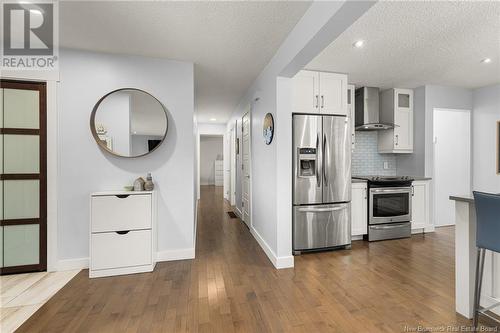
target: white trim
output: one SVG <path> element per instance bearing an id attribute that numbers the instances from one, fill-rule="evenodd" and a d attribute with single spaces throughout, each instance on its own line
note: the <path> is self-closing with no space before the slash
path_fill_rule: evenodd
<path id="1" fill-rule="evenodd" d="M 289 256 L 277 257 L 273 250 L 271 248 L 266 242 L 260 235 L 254 227 L 253 229 L 253 225 L 250 230 L 252 234 L 271 262 L 275 268 L 279 269 L 288 268 L 294 267 L 294 256 Z"/>
<path id="2" fill-rule="evenodd" d="M 199 200 L 199 198 L 195 202 L 195 210 L 194 225 L 193 242 L 193 247 L 196 248 L 197 229 L 198 217 Z M 158 257 L 158 254 L 157 255 Z"/>
<path id="3" fill-rule="evenodd" d="M 351 241 L 357 241 L 365 239 L 363 237 L 363 235 L 353 235 L 355 236 L 351 236 Z"/>
<path id="4" fill-rule="evenodd" d="M 166 261 L 182 260 L 189 259 L 194 259 L 195 257 L 195 248 L 193 247 L 194 248 L 180 249 L 176 250 L 158 251 L 156 255 L 157 261 L 157 262 Z"/>
<path id="5" fill-rule="evenodd" d="M 57 263 L 57 271 L 65 271 L 79 269 L 87 269 L 89 266 L 89 259 L 87 258 L 77 258 L 75 259 L 69 259 L 59 260 Z"/>
<path id="6" fill-rule="evenodd" d="M 89 278 L 109 277 L 110 276 L 126 275 L 138 273 L 148 273 L 153 272 L 155 267 L 156 263 L 153 263 L 149 265 L 144 265 L 132 267 L 123 267 L 107 269 L 99 270 L 89 270 Z"/>

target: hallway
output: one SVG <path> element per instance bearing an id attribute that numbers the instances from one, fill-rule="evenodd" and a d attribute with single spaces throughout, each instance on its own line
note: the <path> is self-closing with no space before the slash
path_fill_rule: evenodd
<path id="1" fill-rule="evenodd" d="M 443 228 L 433 234 L 415 235 L 410 239 L 374 243 L 354 242 L 352 250 L 307 254 L 295 258 L 295 269 L 275 270 L 244 224 L 226 214 L 231 208 L 222 200 L 222 187 L 202 186 L 198 223 L 196 259 L 158 263 L 153 273 L 93 279 L 88 279 L 88 270 L 82 271 L 20 328 L 18 332 L 180 332 L 189 331 L 212 332 L 268 332 L 272 331 L 295 332 L 403 332 L 406 326 L 411 329 L 420 325 L 430 327 L 468 324 L 454 310 L 453 228 Z"/>

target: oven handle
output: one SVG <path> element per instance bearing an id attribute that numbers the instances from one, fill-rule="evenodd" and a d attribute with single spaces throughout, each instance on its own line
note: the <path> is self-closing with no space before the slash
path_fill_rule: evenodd
<path id="1" fill-rule="evenodd" d="M 391 189 L 370 189 L 371 192 L 376 193 L 409 193 L 411 192 L 411 188 L 403 187 L 405 188 Z"/>
<path id="2" fill-rule="evenodd" d="M 382 230 L 393 229 L 401 227 L 406 226 L 408 222 L 403 222 L 405 223 L 397 223 L 390 225 L 378 226 L 374 226 L 370 225 L 370 228 L 376 230 Z"/>

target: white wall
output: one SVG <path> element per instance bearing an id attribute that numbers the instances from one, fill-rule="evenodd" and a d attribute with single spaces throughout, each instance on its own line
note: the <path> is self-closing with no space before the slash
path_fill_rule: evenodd
<path id="1" fill-rule="evenodd" d="M 214 175 L 215 171 L 215 167 L 214 164 L 215 160 L 222 160 L 223 156 L 223 136 L 214 136 L 200 135 L 200 185 L 215 185 L 215 179 Z"/>
<path id="2" fill-rule="evenodd" d="M 338 2 L 313 2 L 304 15 L 282 44 L 277 52 L 243 97 L 228 124 L 228 130 L 232 128 L 237 120 L 237 136 L 241 136 L 241 118 L 251 106 L 251 152 L 252 162 L 251 187 L 252 191 L 251 206 L 252 221 L 251 231 L 275 267 L 281 268 L 293 266 L 291 235 L 291 168 L 292 164 L 291 149 L 292 140 L 291 129 L 291 90 L 290 79 L 375 3 L 362 1 L 350 2 L 336 1 Z M 262 122 L 266 112 L 271 112 L 275 117 L 275 135 L 272 145 L 265 145 L 262 135 Z M 237 208 L 241 207 L 241 171 L 236 174 L 236 202 Z M 240 169 L 240 161 L 236 169 Z"/>
<path id="3" fill-rule="evenodd" d="M 162 259 L 189 257 L 194 257 L 195 182 L 195 141 L 193 125 L 194 101 L 193 64 L 153 58 L 104 54 L 70 50 L 62 50 L 60 56 L 60 82 L 58 86 L 58 148 L 59 152 L 58 175 L 58 259 L 88 258 L 89 208 L 89 196 L 90 192 L 122 188 L 139 176 L 145 176 L 147 172 L 152 172 L 158 194 L 158 249 Z M 169 129 L 165 142 L 152 154 L 141 158 L 129 159 L 114 157 L 99 148 L 92 137 L 89 126 L 90 113 L 97 100 L 109 91 L 125 87 L 134 87 L 147 91 L 158 99 L 168 109 Z"/>
<path id="4" fill-rule="evenodd" d="M 473 189 L 476 190 L 496 193 L 500 193 L 500 176 L 496 172 L 496 161 L 497 155 L 496 151 L 497 147 L 496 145 L 497 135 L 496 131 L 497 121 L 500 121 L 500 84 L 473 90 L 472 132 L 473 152 Z"/>

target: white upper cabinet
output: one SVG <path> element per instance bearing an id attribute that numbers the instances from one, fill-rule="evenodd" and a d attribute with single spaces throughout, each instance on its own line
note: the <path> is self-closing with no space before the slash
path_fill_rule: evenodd
<path id="1" fill-rule="evenodd" d="M 380 121 L 384 123 L 394 123 L 396 128 L 389 130 L 381 131 L 377 132 L 379 136 L 378 149 L 380 153 L 412 153 L 413 151 L 413 90 L 409 89 L 389 89 L 381 93 L 380 98 Z"/>
<path id="2" fill-rule="evenodd" d="M 355 101 L 354 103 L 355 95 L 355 86 L 349 84 L 347 90 L 347 112 L 350 124 L 351 134 L 351 141 L 352 151 L 354 151 L 355 147 Z"/>
<path id="3" fill-rule="evenodd" d="M 298 113 L 315 113 L 330 114 L 347 115 L 347 75 L 341 74 L 321 72 L 302 70 L 293 78 L 293 112 Z"/>
<path id="4" fill-rule="evenodd" d="M 292 94 L 293 102 L 293 112 L 302 113 L 319 113 L 319 73 L 311 71 L 300 71 L 293 79 L 293 90 Z"/>

